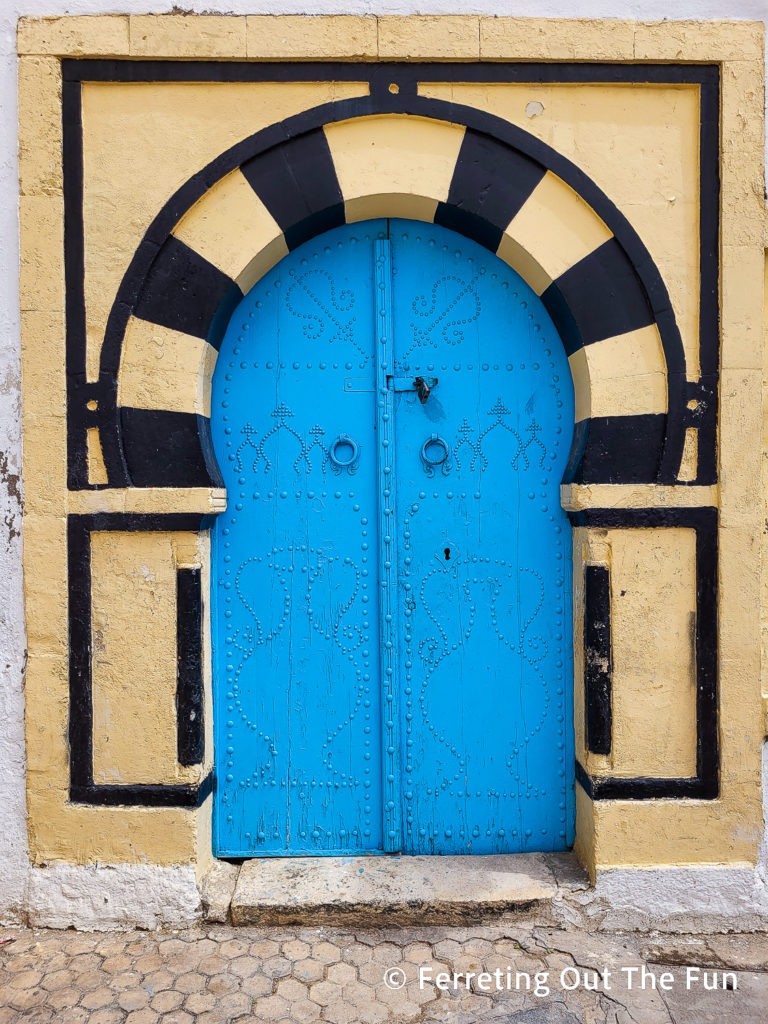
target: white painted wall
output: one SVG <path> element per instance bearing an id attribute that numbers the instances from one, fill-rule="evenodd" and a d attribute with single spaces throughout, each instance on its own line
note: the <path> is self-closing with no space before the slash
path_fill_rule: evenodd
<path id="1" fill-rule="evenodd" d="M 0 857 L 0 919 L 19 920 L 30 883 L 27 858 L 24 784 L 23 689 L 26 646 L 24 631 L 21 556 L 21 500 L 18 480 L 21 471 L 20 386 L 18 283 L 17 125 L 15 27 L 18 16 L 113 13 L 158 13 L 170 10 L 178 0 L 0 0 L 0 582 Z M 703 20 L 711 17 L 768 21 L 768 0 L 650 0 L 391 0 L 181 0 L 180 6 L 195 12 L 331 14 L 478 13 L 543 17 L 602 17 L 651 20 L 669 18 Z M 33 902 L 40 905 L 36 920 L 45 923 L 94 925 L 90 900 L 97 887 L 114 890 L 115 901 L 123 907 L 111 924 L 127 923 L 132 919 L 120 893 L 130 884 L 130 869 L 123 874 L 84 874 L 81 886 L 68 877 L 66 891 L 49 875 L 50 886 L 37 875 L 32 886 Z M 157 907 L 167 903 L 169 923 L 185 921 L 192 911 L 194 880 L 181 868 L 178 878 L 158 869 Z M 750 882 L 739 884 L 734 882 L 748 904 Z M 660 880 L 653 872 L 652 884 L 658 900 Z M 137 909 L 136 923 L 149 922 Z M 683 890 L 697 883 L 686 877 Z M 764 873 L 768 868 L 768 852 L 764 852 Z M 153 923 L 162 919 L 151 912 Z"/>

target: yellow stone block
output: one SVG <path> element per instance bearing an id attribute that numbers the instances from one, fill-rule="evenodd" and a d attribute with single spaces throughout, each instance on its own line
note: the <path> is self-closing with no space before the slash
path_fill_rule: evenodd
<path id="1" fill-rule="evenodd" d="M 594 884 L 596 870 L 595 859 L 595 803 L 589 798 L 580 785 L 576 782 L 575 789 L 576 819 L 576 833 L 574 847 L 574 851 L 579 861 L 584 867 Z"/>
<path id="2" fill-rule="evenodd" d="M 68 663 L 66 654 L 52 655 L 30 654 L 25 671 L 27 765 L 28 775 L 28 788 L 33 791 L 42 791 L 48 786 L 59 788 L 68 786 L 69 770 L 69 758 L 68 737 L 69 703 Z"/>
<path id="3" fill-rule="evenodd" d="M 693 634 L 696 612 L 695 535 L 692 529 L 619 529 L 609 531 L 611 575 L 611 606 L 613 737 L 610 770 L 619 777 L 686 777 L 696 774 L 696 690 Z"/>
<path id="4" fill-rule="evenodd" d="M 595 818 L 594 857 L 597 870 L 619 867 L 649 867 L 685 864 L 719 865 L 736 863 L 755 864 L 759 842 L 760 798 L 759 787 L 750 787 L 733 794 L 731 800 L 699 801 L 654 800 L 642 801 L 598 801 L 593 804 Z"/>
<path id="5" fill-rule="evenodd" d="M 181 781 L 177 763 L 176 682 L 176 571 L 172 534 L 156 532 L 123 533 L 94 531 L 91 538 L 92 612 L 93 768 L 97 784 L 172 783 Z"/>
<path id="6" fill-rule="evenodd" d="M 28 794 L 28 815 L 30 852 L 33 865 L 56 860 L 75 864 L 110 863 L 147 863 L 160 865 L 191 864 L 196 859 L 197 839 L 201 810 L 169 808 L 105 807 L 96 805 L 70 804 L 66 789 L 48 789 Z"/>
<path id="7" fill-rule="evenodd" d="M 281 229 L 239 169 L 235 169 L 214 185 L 184 216 L 172 233 L 236 281 L 245 294 L 258 279 L 289 252 Z"/>
<path id="8" fill-rule="evenodd" d="M 62 195 L 62 126 L 61 103 L 61 62 L 54 57 L 20 57 L 18 70 L 19 132 L 19 171 L 20 193 L 27 196 L 38 195 Z"/>
<path id="9" fill-rule="evenodd" d="M 667 379 L 664 355 L 658 328 L 654 325 L 585 346 L 571 355 L 569 359 L 575 390 L 575 422 L 592 417 L 632 415 L 667 412 Z"/>
<path id="10" fill-rule="evenodd" d="M 23 415 L 45 420 L 51 417 L 65 418 L 66 414 L 65 340 L 64 314 L 62 309 L 40 310 L 32 308 L 21 311 L 22 358 L 22 384 L 24 395 Z M 37 454 L 28 448 L 25 438 L 25 460 Z"/>
<path id="11" fill-rule="evenodd" d="M 381 16 L 378 20 L 378 54 L 380 59 L 401 59 L 408 60 L 437 58 L 455 60 L 476 60 L 480 57 L 479 34 L 479 20 L 476 16 L 456 15 L 427 16 L 412 15 L 408 16 Z"/>
<path id="12" fill-rule="evenodd" d="M 20 200 L 21 261 L 20 270 L 20 310 L 36 310 L 41 311 L 64 310 L 63 243 L 63 202 L 60 197 L 46 196 L 22 196 Z"/>
<path id="13" fill-rule="evenodd" d="M 533 19 L 510 17 L 480 17 L 480 58 L 484 60 L 544 60 L 553 59 L 604 60 L 632 60 L 634 44 L 633 22 L 610 19 Z"/>
<path id="14" fill-rule="evenodd" d="M 752 524 L 757 531 L 760 527 L 761 489 L 762 391 L 762 375 L 760 370 L 725 370 L 721 373 L 720 384 L 719 463 L 721 503 L 721 525 L 728 526 Z"/>
<path id="15" fill-rule="evenodd" d="M 247 54 L 249 59 L 290 59 L 299 60 L 343 58 L 374 58 L 377 54 L 377 22 L 375 18 L 343 15 L 314 16 L 294 15 L 252 15 L 247 17 Z"/>
<path id="16" fill-rule="evenodd" d="M 464 128 L 414 117 L 391 115 L 358 119 L 326 125 L 324 129 L 347 210 L 347 221 L 357 221 L 379 216 L 410 216 L 417 219 L 431 220 L 438 201 L 446 200 L 464 134 Z"/>
<path id="17" fill-rule="evenodd" d="M 763 320 L 765 257 L 763 249 L 755 246 L 723 246 L 721 250 L 721 272 L 722 278 L 721 301 L 721 365 L 723 369 L 762 368 L 764 355 Z"/>
<path id="18" fill-rule="evenodd" d="M 133 15 L 129 16 L 130 54 L 135 57 L 214 58 L 244 58 L 246 54 L 246 17 L 239 16 L 165 14 Z"/>
<path id="19" fill-rule="evenodd" d="M 523 267 L 515 267 L 539 295 L 556 278 L 612 237 L 612 232 L 586 202 L 558 176 L 548 171 L 507 227 L 498 250 L 498 255 L 514 267 L 514 261 L 524 255 Z"/>
<path id="20" fill-rule="evenodd" d="M 32 513 L 24 516 L 24 586 L 28 649 L 31 654 L 65 654 L 68 648 L 67 587 L 67 547 L 65 519 Z"/>
<path id="21" fill-rule="evenodd" d="M 118 405 L 146 409 L 164 409 L 181 412 L 196 412 L 208 416 L 210 412 L 210 382 L 217 355 L 216 350 L 204 340 L 134 317 L 129 317 L 123 343 L 118 381 Z"/>
<path id="22" fill-rule="evenodd" d="M 176 82 L 142 84 L 85 82 L 82 88 L 84 137 L 85 290 L 87 331 L 87 375 L 92 380 L 98 376 L 99 351 L 112 303 L 132 257 L 151 222 L 172 194 L 190 177 L 225 150 L 268 125 L 320 104 L 367 94 L 367 83 L 341 82 L 264 82 L 205 83 Z"/>
<path id="23" fill-rule="evenodd" d="M 634 55 L 636 60 L 656 60 L 709 61 L 763 59 L 764 51 L 764 27 L 762 22 L 750 21 L 671 21 L 639 22 L 634 25 Z"/>
<path id="24" fill-rule="evenodd" d="M 114 488 L 96 491 L 72 491 L 67 494 L 67 509 L 69 513 L 80 514 L 100 512 L 127 512 L 141 514 L 155 513 L 194 512 L 216 514 L 226 509 L 226 491 L 222 488 Z"/>
<path id="25" fill-rule="evenodd" d="M 128 17 L 124 15 L 93 15 L 38 18 L 24 17 L 19 20 L 17 31 L 18 54 L 54 54 L 58 56 L 84 57 L 91 56 L 125 56 L 129 51 Z"/>

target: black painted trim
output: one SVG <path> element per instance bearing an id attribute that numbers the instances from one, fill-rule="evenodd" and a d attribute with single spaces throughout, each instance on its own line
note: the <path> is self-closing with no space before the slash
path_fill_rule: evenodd
<path id="1" fill-rule="evenodd" d="M 504 230 L 528 199 L 546 173 L 545 167 L 483 133 L 467 128 L 459 153 L 446 201 L 438 204 L 434 220 L 438 224 L 467 236 L 494 252 L 498 249 Z"/>
<path id="2" fill-rule="evenodd" d="M 201 806 L 213 791 L 213 773 L 209 773 L 198 786 L 184 785 L 141 784 L 131 785 L 93 785 L 84 787 L 74 786 L 70 789 L 70 802 L 102 806 L 130 806 L 196 808 Z"/>
<path id="3" fill-rule="evenodd" d="M 133 485 L 139 487 L 224 487 L 223 479 L 214 454 L 209 418 L 193 413 L 121 407 L 119 411 L 122 438 L 128 468 Z"/>
<path id="4" fill-rule="evenodd" d="M 204 757 L 204 701 L 203 697 L 202 614 L 201 569 L 197 568 L 178 568 L 177 573 L 177 677 L 176 703 L 177 725 L 177 754 L 179 763 L 186 766 L 201 764 Z"/>
<path id="5" fill-rule="evenodd" d="M 696 532 L 696 621 L 695 625 L 697 765 L 696 776 L 689 778 L 650 778 L 588 777 L 583 767 L 577 763 L 576 776 L 583 789 L 594 799 L 633 799 L 683 798 L 718 799 L 720 774 L 718 669 L 718 618 L 717 597 L 718 575 L 718 511 L 714 508 L 706 508 L 592 509 L 568 513 L 573 525 L 597 528 L 691 528 Z"/>
<path id="6" fill-rule="evenodd" d="M 417 83 L 430 81 L 691 83 L 701 86 L 701 180 L 702 296 L 709 296 L 709 308 L 717 305 L 719 189 L 719 69 L 716 65 L 508 63 L 440 64 L 256 63 L 204 61 L 63 60 L 64 87 L 84 81 L 369 81 L 371 95 L 324 105 L 274 125 L 232 147 L 182 186 L 151 224 L 123 280 L 110 315 L 102 351 L 99 410 L 103 412 L 101 439 L 111 487 L 130 483 L 122 452 L 120 424 L 116 414 L 116 379 L 122 336 L 143 279 L 176 221 L 214 182 L 242 163 L 301 134 L 320 130 L 325 123 L 377 113 L 408 113 L 464 124 L 469 130 L 519 150 L 566 180 L 603 217 L 637 272 L 662 337 L 668 373 L 668 417 L 655 483 L 676 483 L 687 425 L 699 428 L 699 472 L 694 484 L 715 482 L 715 462 L 716 408 L 711 401 L 697 411 L 686 410 L 687 386 L 682 345 L 666 288 L 644 245 L 621 213 L 577 167 L 514 125 L 471 108 L 418 96 Z M 716 388 L 719 340 L 715 314 L 701 317 L 701 369 L 710 368 L 707 386 Z M 88 487 L 85 463 L 84 432 L 73 413 L 71 424 L 72 487 Z M 470 211 L 457 211 L 455 229 L 490 244 L 499 227 Z M 296 241 L 326 226 L 323 217 L 338 218 L 338 207 L 317 213 L 318 222 L 296 225 Z M 77 202 L 77 164 L 65 158 L 65 195 L 70 204 Z M 399 95 L 388 92 L 392 80 L 399 84 Z M 81 129 L 79 121 L 70 131 L 79 140 Z M 82 251 L 82 237 L 71 236 Z M 69 219 L 73 227 L 82 210 Z M 81 407 L 86 400 L 84 394 L 75 401 Z M 79 298 L 72 297 L 74 315 Z"/>
<path id="7" fill-rule="evenodd" d="M 92 631 L 91 606 L 91 534 L 96 531 L 196 531 L 200 528 L 201 515 L 182 513 L 165 514 L 97 513 L 84 515 L 70 515 L 67 522 L 69 647 L 69 718 L 70 802 L 99 805 L 196 807 L 200 805 L 211 791 L 213 780 L 210 774 L 199 786 L 179 785 L 96 785 L 93 780 Z"/>
<path id="8" fill-rule="evenodd" d="M 575 426 L 571 450 L 562 483 L 597 483 L 626 484 L 655 482 L 659 475 L 659 465 L 668 417 L 663 414 L 644 414 L 628 416 L 596 417 L 578 422 Z"/>
<path id="9" fill-rule="evenodd" d="M 558 329 L 568 356 L 584 346 L 646 327 L 654 324 L 654 315 L 647 296 L 643 290 L 634 267 L 619 242 L 612 237 L 557 278 L 540 296 Z"/>
<path id="10" fill-rule="evenodd" d="M 201 255 L 174 236 L 170 234 L 157 252 L 146 276 L 133 311 L 139 318 L 191 336 L 207 340 L 218 350 L 230 315 L 242 297 L 239 287 L 225 274 Z"/>
<path id="11" fill-rule="evenodd" d="M 585 715 L 587 748 L 593 753 L 601 755 L 610 755 L 612 743 L 612 656 L 610 571 L 606 566 L 587 564 L 585 568 L 584 593 L 584 659 Z"/>
<path id="12" fill-rule="evenodd" d="M 284 233 L 287 247 L 292 250 L 312 237 L 345 223 L 344 201 L 328 143 L 321 127 L 291 139 L 252 158 L 241 165 L 240 170 L 267 208 Z"/>
<path id="13" fill-rule="evenodd" d="M 713 65 L 681 64 L 656 64 L 536 62 L 382 62 L 378 64 L 364 64 L 348 62 L 248 62 L 207 60 L 191 61 L 65 58 L 62 62 L 63 81 L 166 82 L 170 81 L 201 82 L 370 81 L 382 91 L 391 81 L 411 89 L 419 82 L 562 83 L 567 84 L 588 82 L 609 83 L 708 84 L 718 69 Z"/>

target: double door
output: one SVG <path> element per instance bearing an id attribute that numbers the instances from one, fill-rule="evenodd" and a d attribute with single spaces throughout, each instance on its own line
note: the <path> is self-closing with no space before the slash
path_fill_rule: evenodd
<path id="1" fill-rule="evenodd" d="M 462 854 L 564 849 L 573 841 L 573 781 L 570 535 L 558 491 L 574 428 L 572 385 L 563 347 L 539 299 L 512 270 L 480 246 L 436 225 L 383 219 L 342 227 L 310 241 L 289 255 L 247 294 L 233 315 L 217 361 L 212 400 L 213 443 L 227 484 L 228 506 L 212 530 L 212 595 L 216 781 L 214 842 L 220 857 L 384 852 Z"/>

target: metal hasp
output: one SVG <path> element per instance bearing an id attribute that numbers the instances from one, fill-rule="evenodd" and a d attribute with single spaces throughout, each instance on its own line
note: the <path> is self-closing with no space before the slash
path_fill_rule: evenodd
<path id="1" fill-rule="evenodd" d="M 565 351 L 540 300 L 518 276 L 489 251 L 436 225 L 380 220 L 340 227 L 297 248 L 262 279 L 240 303 L 224 337 L 213 382 L 212 438 L 228 491 L 228 504 L 212 531 L 212 612 L 216 780 L 213 845 L 220 856 L 392 853 L 424 854 L 495 853 L 564 849 L 572 842 L 574 825 L 570 529 L 558 497 L 573 426 L 573 394 Z"/>

